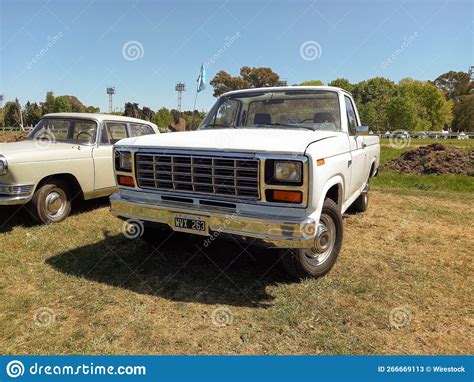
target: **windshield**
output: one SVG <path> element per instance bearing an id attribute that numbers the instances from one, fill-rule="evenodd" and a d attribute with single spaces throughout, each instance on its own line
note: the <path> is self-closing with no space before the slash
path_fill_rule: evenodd
<path id="1" fill-rule="evenodd" d="M 64 118 L 44 118 L 37 124 L 27 138 L 31 139 L 48 140 L 52 141 L 67 142 L 78 144 L 95 144 L 97 128 L 97 122 L 90 120 Z"/>
<path id="2" fill-rule="evenodd" d="M 335 91 L 315 90 L 295 90 L 287 91 L 263 91 L 249 92 L 221 97 L 208 114 L 200 126 L 200 129 L 219 128 L 241 128 L 245 127 L 260 128 L 302 128 L 314 130 L 339 131 L 341 127 L 338 95 Z"/>

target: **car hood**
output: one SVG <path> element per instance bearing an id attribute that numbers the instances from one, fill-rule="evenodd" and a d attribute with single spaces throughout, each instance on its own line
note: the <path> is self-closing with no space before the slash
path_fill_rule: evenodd
<path id="1" fill-rule="evenodd" d="M 23 140 L 23 141 L 8 143 L 0 143 L 0 154 L 7 158 L 9 164 L 16 163 L 33 162 L 55 160 L 66 160 L 90 156 L 91 150 L 91 146 L 79 145 L 77 144 L 58 142 L 38 141 L 34 140 Z"/>
<path id="2" fill-rule="evenodd" d="M 115 146 L 132 145 L 142 147 L 169 148 L 215 151 L 259 152 L 303 154 L 309 144 L 319 140 L 329 138 L 337 135 L 337 132 L 314 131 L 298 128 L 293 129 L 245 128 L 212 129 L 183 132 L 178 132 L 124 139 L 118 142 Z"/>

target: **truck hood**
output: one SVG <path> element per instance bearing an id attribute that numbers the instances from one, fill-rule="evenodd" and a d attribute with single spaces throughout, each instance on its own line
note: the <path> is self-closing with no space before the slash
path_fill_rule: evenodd
<path id="1" fill-rule="evenodd" d="M 66 160 L 91 156 L 91 146 L 80 145 L 76 144 L 59 142 L 44 142 L 32 140 L 23 140 L 23 141 L 8 143 L 0 143 L 0 154 L 7 158 L 9 164 L 16 163 L 35 162 L 57 160 Z"/>
<path id="2" fill-rule="evenodd" d="M 116 144 L 116 146 L 125 146 L 130 145 L 142 147 L 186 149 L 213 151 L 248 152 L 290 153 L 303 154 L 309 144 L 316 141 L 336 136 L 338 132 L 313 131 L 300 128 L 291 129 L 247 128 L 228 128 L 226 129 L 215 129 L 168 133 L 156 135 L 151 135 L 134 138 L 123 139 Z"/>

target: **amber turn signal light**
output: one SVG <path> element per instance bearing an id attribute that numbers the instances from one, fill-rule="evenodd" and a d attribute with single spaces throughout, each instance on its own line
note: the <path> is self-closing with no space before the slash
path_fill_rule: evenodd
<path id="1" fill-rule="evenodd" d="M 133 178 L 129 176 L 124 176 L 120 175 L 116 178 L 118 179 L 118 184 L 122 186 L 125 186 L 134 187 L 134 182 Z"/>
<path id="2" fill-rule="evenodd" d="M 302 192 L 300 191 L 295 191 L 277 190 L 273 190 L 270 192 L 271 196 L 271 201 L 278 202 L 293 203 L 298 204 L 302 203 Z"/>

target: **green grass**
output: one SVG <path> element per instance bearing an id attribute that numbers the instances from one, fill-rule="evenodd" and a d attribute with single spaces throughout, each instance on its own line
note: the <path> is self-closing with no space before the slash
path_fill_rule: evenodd
<path id="1" fill-rule="evenodd" d="M 276 252 L 220 241 L 204 248 L 202 237 L 192 239 L 175 234 L 156 249 L 139 240 L 129 240 L 121 234 L 122 222 L 110 215 L 105 202 L 90 206 L 61 223 L 45 227 L 25 225 L 24 218 L 10 210 L 1 215 L 0 244 L 0 301 L 0 344 L 3 354 L 329 354 L 469 354 L 472 350 L 468 338 L 471 333 L 473 284 L 467 281 L 473 272 L 471 248 L 474 244 L 466 229 L 474 212 L 472 203 L 451 192 L 451 199 L 440 199 L 429 196 L 371 192 L 370 207 L 366 213 L 344 216 L 345 234 L 343 248 L 335 268 L 324 278 L 299 281 L 290 280 L 282 270 Z M 389 319 L 390 311 L 401 308 L 409 312 L 410 320 L 398 330 Z M 224 326 L 215 325 L 215 312 L 223 309 L 231 317 Z"/>

